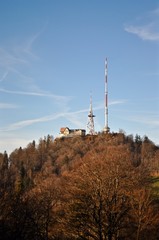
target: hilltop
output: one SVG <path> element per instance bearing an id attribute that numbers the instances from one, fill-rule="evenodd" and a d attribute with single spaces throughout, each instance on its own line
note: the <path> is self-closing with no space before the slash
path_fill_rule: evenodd
<path id="1" fill-rule="evenodd" d="M 127 136 L 121 132 L 115 133 L 81 136 L 68 138 L 54 139 L 50 136 L 45 137 L 36 144 L 34 141 L 25 148 L 16 149 L 8 157 L 7 153 L 0 154 L 0 180 L 1 185 L 0 200 L 0 236 L 4 239 L 40 239 L 68 239 L 72 240 L 83 239 L 106 239 L 110 240 L 117 239 L 143 239 L 155 240 L 159 237 L 158 232 L 159 215 L 157 210 L 159 206 L 158 191 L 159 165 L 159 148 L 147 137 L 141 138 L 138 134 L 134 137 L 131 135 Z"/>
<path id="2" fill-rule="evenodd" d="M 110 149 L 117 149 L 121 153 L 127 151 L 129 155 L 129 160 L 133 166 L 138 166 L 143 163 L 148 165 L 152 172 L 157 171 L 157 167 L 156 162 L 158 158 L 159 151 L 159 147 L 157 146 L 146 136 L 142 138 L 137 134 L 134 138 L 133 135 L 126 136 L 126 134 L 122 132 L 118 133 L 114 133 L 93 135 L 80 136 L 76 136 L 68 138 L 59 138 L 53 139 L 49 134 L 47 137 L 41 138 L 37 144 L 33 141 L 34 142 L 28 144 L 27 147 L 22 149 L 21 147 L 12 152 L 9 157 L 9 161 L 13 164 L 18 164 L 23 163 L 25 168 L 30 170 L 34 176 L 37 172 L 43 170 L 49 169 L 50 173 L 53 173 L 58 175 L 63 173 L 64 171 L 72 169 L 74 164 L 82 159 L 87 155 L 93 152 L 96 154 L 104 152 Z"/>

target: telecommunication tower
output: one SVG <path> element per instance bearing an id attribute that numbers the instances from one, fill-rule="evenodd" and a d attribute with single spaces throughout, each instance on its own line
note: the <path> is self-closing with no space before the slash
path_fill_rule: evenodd
<path id="1" fill-rule="evenodd" d="M 108 66 L 107 57 L 105 60 L 105 125 L 103 131 L 104 133 L 108 133 L 110 130 L 110 128 L 108 126 Z"/>
<path id="2" fill-rule="evenodd" d="M 92 97 L 90 94 L 90 110 L 88 116 L 88 125 L 87 123 L 88 134 L 93 135 L 95 134 L 94 125 L 94 119 L 95 115 L 93 114 L 92 101 Z"/>

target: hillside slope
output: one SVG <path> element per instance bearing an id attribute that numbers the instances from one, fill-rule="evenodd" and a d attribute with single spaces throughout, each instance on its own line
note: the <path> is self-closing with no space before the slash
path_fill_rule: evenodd
<path id="1" fill-rule="evenodd" d="M 58 139 L 53 140 L 50 136 L 40 139 L 38 145 L 34 141 L 25 148 L 19 148 L 12 152 L 8 158 L 7 153 L 0 154 L 0 222 L 0 236 L 4 239 L 68 239 L 72 240 L 77 239 L 113 239 L 143 239 L 155 240 L 159 238 L 158 232 L 159 216 L 158 212 L 159 202 L 158 196 L 152 187 L 152 181 L 158 181 L 159 165 L 159 148 L 145 136 L 143 140 L 137 134 L 134 138 L 121 133 L 115 133 L 113 134 L 101 134 L 94 136 L 77 137 Z"/>

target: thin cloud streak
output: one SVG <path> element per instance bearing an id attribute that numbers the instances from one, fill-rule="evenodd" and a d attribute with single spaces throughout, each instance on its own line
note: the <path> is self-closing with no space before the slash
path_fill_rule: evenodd
<path id="1" fill-rule="evenodd" d="M 146 119 L 143 117 L 136 117 L 131 119 L 133 120 L 132 121 L 144 124 L 149 125 L 153 127 L 155 127 L 159 126 L 159 120 L 155 119 Z"/>
<path id="2" fill-rule="evenodd" d="M 108 105 L 112 105 L 123 104 L 128 101 L 124 99 L 123 100 L 119 100 L 111 101 L 110 102 Z"/>
<path id="3" fill-rule="evenodd" d="M 10 126 L 6 127 L 0 129 L 0 132 L 14 131 L 19 129 L 24 128 L 31 125 L 42 122 L 46 122 L 50 121 L 63 117 L 65 118 L 76 125 L 80 126 L 82 121 L 78 120 L 78 116 L 74 116 L 76 115 L 87 112 L 90 110 L 88 109 L 84 109 L 76 111 L 70 112 L 66 111 L 68 110 L 66 108 L 65 112 L 61 113 L 57 113 L 47 116 L 46 116 L 39 118 L 26 120 L 11 124 Z M 118 101 L 111 102 L 114 104 L 124 103 L 120 100 Z M 97 107 L 96 110 L 103 109 L 103 107 L 101 106 L 99 107 Z"/>
<path id="4" fill-rule="evenodd" d="M 154 16 L 154 15 L 159 16 L 159 7 L 154 10 L 149 13 Z"/>
<path id="5" fill-rule="evenodd" d="M 37 39 L 39 36 L 41 32 L 37 33 L 34 35 L 29 39 L 28 40 L 25 45 L 25 46 L 22 50 L 23 52 L 31 56 L 32 57 L 37 59 L 38 57 L 34 54 L 33 53 L 32 48 L 34 43 Z"/>
<path id="6" fill-rule="evenodd" d="M 0 109 L 11 109 L 18 108 L 18 106 L 13 104 L 4 103 L 0 103 Z"/>
<path id="7" fill-rule="evenodd" d="M 67 114 L 66 113 L 65 118 L 74 125 L 78 127 L 76 128 L 81 128 L 82 126 L 83 124 L 84 126 L 82 119 L 78 117 L 80 116 L 78 116 L 73 113 L 69 114 Z"/>
<path id="8" fill-rule="evenodd" d="M 35 96 L 40 97 L 44 97 L 53 98 L 57 100 L 58 101 L 60 100 L 67 101 L 71 99 L 71 97 L 67 96 L 69 97 L 64 96 L 56 95 L 45 92 L 33 92 L 17 91 L 9 90 L 1 88 L 0 87 L 0 92 L 6 93 L 9 94 L 24 95 Z"/>
<path id="9" fill-rule="evenodd" d="M 6 78 L 9 72 L 8 70 L 6 71 L 5 71 L 0 80 L 0 82 L 3 82 Z"/>
<path id="10" fill-rule="evenodd" d="M 0 67 L 4 73 L 1 79 L 0 78 L 0 82 L 2 82 L 5 80 L 7 80 L 7 77 L 9 73 L 14 73 L 19 77 L 21 78 L 21 82 L 23 79 L 30 82 L 29 83 L 30 85 L 33 79 L 31 77 L 25 76 L 25 73 L 23 73 L 18 70 L 21 65 L 26 66 L 30 64 L 31 60 L 38 59 L 38 57 L 33 53 L 32 49 L 33 45 L 43 30 L 33 35 L 33 36 L 29 38 L 23 43 L 17 46 L 14 46 L 10 49 L 5 49 L 4 47 L 0 47 Z M 28 58 L 28 56 L 30 57 L 32 58 Z"/>
<path id="11" fill-rule="evenodd" d="M 89 108 L 85 109 L 82 109 L 77 111 L 71 112 L 66 113 L 69 115 L 74 114 L 79 114 L 84 113 L 89 111 Z M 109 106 L 114 105 L 122 104 L 126 102 L 126 100 L 117 100 L 115 101 L 110 101 L 109 105 L 108 103 Z M 93 112 L 95 110 L 99 110 L 104 109 L 104 104 L 101 104 L 98 106 L 93 107 Z"/>
<path id="12" fill-rule="evenodd" d="M 24 46 L 23 51 L 24 52 L 32 57 L 37 59 L 38 57 L 33 53 L 32 49 L 35 42 L 39 37 L 45 30 L 48 23 L 46 22 L 45 26 L 38 32 L 33 35 L 29 38 L 25 44 L 25 48 Z"/>
<path id="13" fill-rule="evenodd" d="M 59 113 L 57 114 L 51 115 L 40 118 L 26 120 L 15 123 L 10 125 L 10 126 L 3 128 L 0 129 L 0 132 L 14 131 L 19 129 L 24 128 L 28 126 L 32 125 L 36 123 L 46 122 L 57 119 L 65 115 L 63 113 Z"/>
<path id="14" fill-rule="evenodd" d="M 125 99 L 120 99 L 122 100 L 117 100 L 109 101 L 108 106 L 117 105 L 126 103 L 128 101 Z M 104 103 L 100 103 L 98 106 L 94 107 L 93 106 L 93 110 L 99 110 L 104 109 Z"/>
<path id="15" fill-rule="evenodd" d="M 15 56 L 15 55 L 8 52 L 6 50 L 2 48 L 0 48 L 0 66 L 5 68 L 8 69 L 14 66 L 16 66 L 20 64 L 26 64 L 27 62 L 24 58 Z"/>

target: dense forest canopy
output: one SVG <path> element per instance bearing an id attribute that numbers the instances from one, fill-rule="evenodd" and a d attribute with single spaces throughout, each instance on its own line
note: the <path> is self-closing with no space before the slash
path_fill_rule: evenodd
<path id="1" fill-rule="evenodd" d="M 142 138 L 138 135 L 134 136 L 121 133 L 98 134 L 90 136 L 54 139 L 49 135 L 37 143 L 34 141 L 25 148 L 16 149 L 9 155 L 5 152 L 0 154 L 0 239 L 7 240 L 26 240 L 30 239 L 35 240 L 88 240 L 115 240 L 119 239 L 128 240 L 134 240 L 145 239 L 154 240 L 159 239 L 159 147 L 146 137 Z"/>

